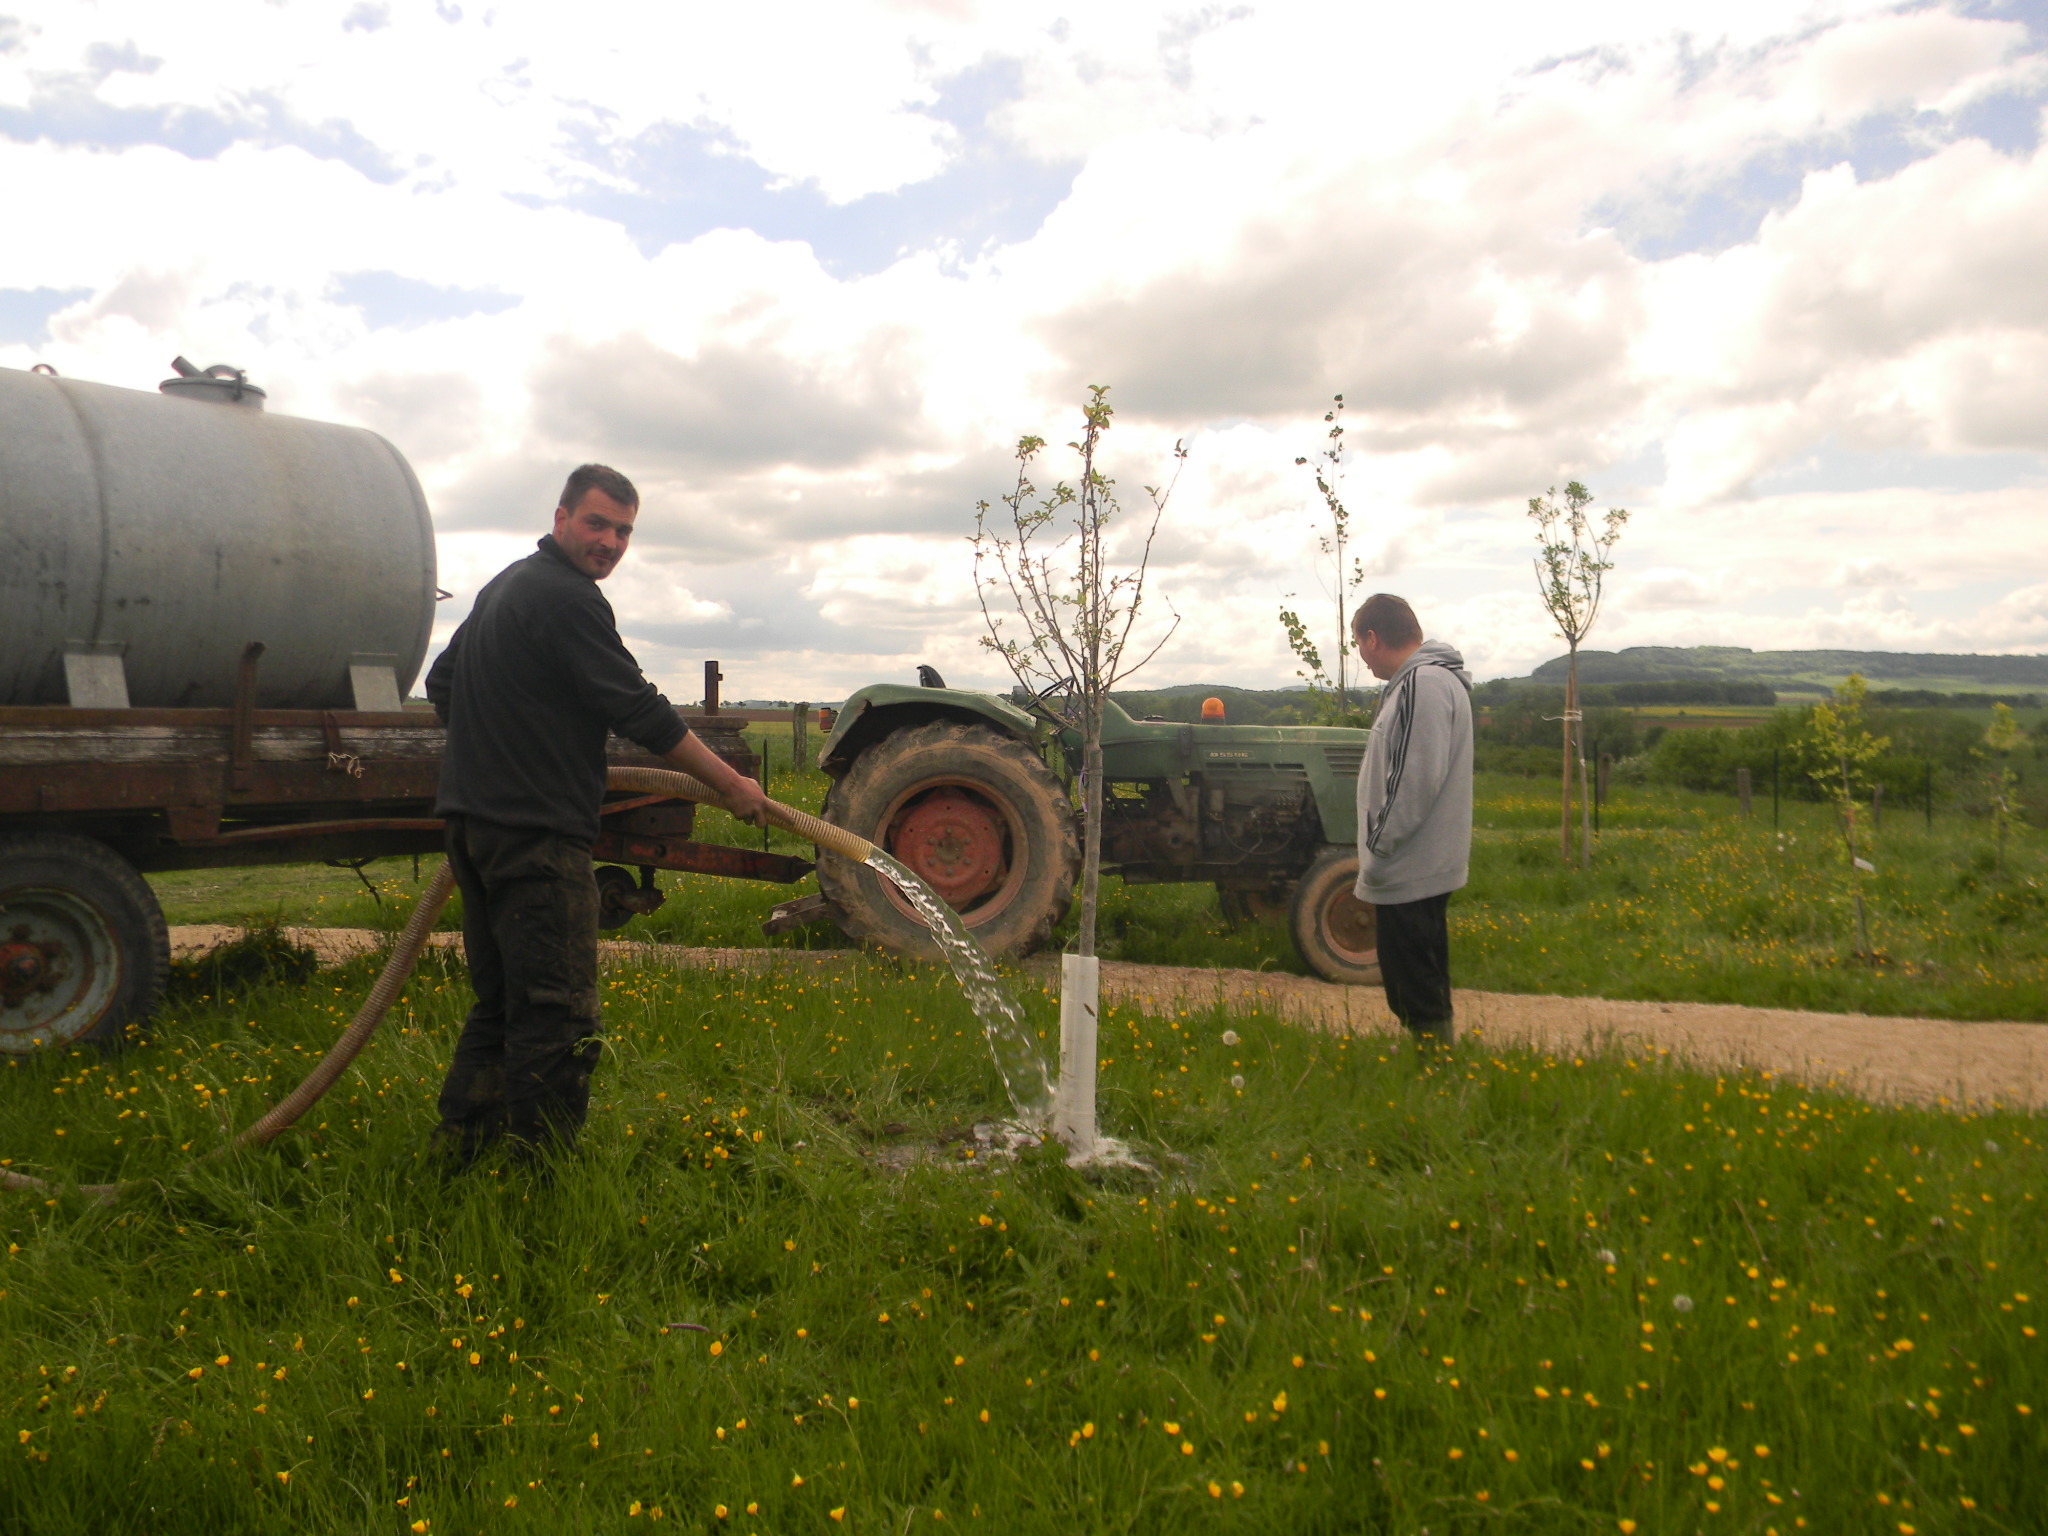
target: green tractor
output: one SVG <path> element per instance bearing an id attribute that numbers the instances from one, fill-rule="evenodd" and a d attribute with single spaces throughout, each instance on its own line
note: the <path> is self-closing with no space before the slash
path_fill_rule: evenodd
<path id="1" fill-rule="evenodd" d="M 818 763 L 833 781 L 824 800 L 824 817 L 876 842 L 925 879 L 993 955 L 1024 954 L 1043 943 L 1071 905 L 1082 861 L 1074 780 L 1082 756 L 1072 697 L 990 694 L 947 687 L 932 668 L 921 667 L 919 686 L 872 684 L 848 698 L 821 749 Z M 1354 983 L 1378 982 L 1375 911 L 1352 894 L 1357 871 L 1355 789 L 1367 732 L 1349 728 L 1239 725 L 1135 719 L 1111 701 L 1104 723 L 1105 802 L 1102 867 L 1131 883 L 1206 882 L 1216 885 L 1228 921 L 1284 919 L 1304 962 L 1326 979 Z M 852 938 L 923 958 L 937 955 L 922 921 L 872 869 L 826 852 L 817 867 L 821 896 L 791 906 L 776 927 L 829 918 Z"/>

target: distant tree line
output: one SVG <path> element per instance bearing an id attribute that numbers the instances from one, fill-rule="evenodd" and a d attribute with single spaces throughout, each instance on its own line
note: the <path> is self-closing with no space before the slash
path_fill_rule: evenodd
<path id="1" fill-rule="evenodd" d="M 1732 681 L 1720 679 L 1668 679 L 1638 682 L 1580 683 L 1580 697 L 1587 707 L 1730 706 L 1773 707 L 1782 693 L 1829 695 L 1832 691 L 1818 684 L 1790 680 L 1764 681 Z M 1915 688 L 1870 690 L 1866 699 L 1872 708 L 1989 709 L 2000 703 L 2016 709 L 2039 709 L 2047 697 L 2040 693 L 1947 691 Z M 1515 698 L 1549 693 L 1562 697 L 1561 689 L 1532 686 L 1528 679 L 1497 679 L 1479 686 L 1473 695 L 1476 704 L 1501 704 Z"/>
<path id="2" fill-rule="evenodd" d="M 1580 651 L 1580 683 L 1657 682 L 1674 678 L 1733 679 L 1770 684 L 1784 692 L 1813 692 L 1821 679 L 1860 675 L 1874 688 L 1942 688 L 1961 682 L 1984 688 L 2040 693 L 2048 689 L 2048 656 L 1867 652 L 1837 650 L 1755 651 L 1740 647 L 1706 646 L 1698 647 L 1631 647 L 1618 652 Z M 1568 658 L 1562 655 L 1536 666 L 1531 679 L 1539 685 L 1561 686 L 1566 681 Z"/>
<path id="3" fill-rule="evenodd" d="M 1813 706 L 1781 706 L 1768 718 L 1741 729 L 1672 729 L 1642 722 L 1627 710 L 1588 708 L 1584 727 L 1590 756 L 1614 758 L 1622 781 L 1662 784 L 1705 792 L 1731 792 L 1738 768 L 1748 768 L 1759 794 L 1768 791 L 1775 757 L 1781 794 L 1789 798 L 1813 798 L 1806 744 Z M 1888 739 L 1887 749 L 1865 771 L 1870 783 L 1883 785 L 1888 800 L 1918 802 L 1932 777 L 1936 804 L 1981 811 L 1986 770 L 1984 715 L 1959 709 L 1875 707 L 1868 711 L 1869 728 Z M 1558 772 L 1563 690 L 1524 688 L 1484 710 L 1475 732 L 1475 766 L 1481 770 L 1546 778 Z M 2029 821 L 2048 808 L 2048 720 L 2024 734 L 2010 757 Z"/>
<path id="4" fill-rule="evenodd" d="M 1870 691 L 1868 702 L 1873 708 L 1904 708 L 1991 709 L 2000 704 L 2013 708 L 2033 709 L 2042 707 L 2043 695 L 2036 693 L 2001 693 L 1945 692 L 1922 689 L 1887 689 Z"/>
<path id="5" fill-rule="evenodd" d="M 1708 679 L 1667 679 L 1644 682 L 1581 684 L 1580 693 L 1592 723 L 1595 711 L 1613 711 L 1601 717 L 1596 733 L 1604 743 L 1626 742 L 1626 750 L 1601 747 L 1617 756 L 1630 756 L 1652 742 L 1657 728 L 1634 725 L 1622 711 L 1641 708 L 1723 706 L 1774 707 L 1780 688 L 1767 682 Z M 1156 690 L 1119 690 L 1111 696 L 1135 718 L 1152 717 L 1181 722 L 1199 722 L 1202 700 L 1216 696 L 1225 702 L 1227 722 L 1243 724 L 1316 724 L 1318 703 L 1304 687 L 1260 691 L 1223 685 L 1180 685 Z M 1560 725 L 1541 725 L 1541 715 L 1561 716 L 1564 689 L 1530 684 L 1528 679 L 1497 679 L 1474 687 L 1474 706 L 1500 723 L 1497 731 L 1480 730 L 1480 741 L 1509 745 L 1561 747 Z M 1871 690 L 1867 700 L 1872 709 L 1987 710 L 2000 703 L 2019 709 L 2041 709 L 2048 696 L 2037 693 L 1982 693 L 1911 689 Z M 1347 707 L 1369 715 L 1377 696 L 1377 688 L 1348 688 Z M 1785 683 L 1782 687 L 1821 695 L 1828 691 L 1818 685 Z"/>
<path id="6" fill-rule="evenodd" d="M 1674 679 L 1655 681 L 1596 684 L 1581 683 L 1579 693 L 1583 707 L 1632 707 L 1678 705 L 1737 705 L 1770 707 L 1777 703 L 1777 691 L 1768 683 L 1711 679 Z M 1562 689 L 1532 688 L 1525 679 L 1500 679 L 1478 686 L 1473 699 L 1480 705 L 1503 703 L 1524 695 L 1555 694 L 1561 703 Z"/>

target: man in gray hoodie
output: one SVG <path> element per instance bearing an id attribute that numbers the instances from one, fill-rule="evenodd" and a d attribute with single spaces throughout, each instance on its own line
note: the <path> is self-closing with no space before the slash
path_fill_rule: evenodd
<path id="1" fill-rule="evenodd" d="M 1448 1046 L 1453 1038 L 1447 923 L 1447 897 L 1467 881 L 1472 824 L 1473 725 L 1469 698 L 1471 681 L 1458 651 L 1440 641 L 1425 641 L 1411 606 L 1399 596 L 1375 593 L 1353 615 L 1353 639 L 1370 672 L 1385 683 L 1357 784 L 1360 871 L 1355 895 L 1376 907 L 1378 955 L 1388 1005 L 1410 1034 Z"/>

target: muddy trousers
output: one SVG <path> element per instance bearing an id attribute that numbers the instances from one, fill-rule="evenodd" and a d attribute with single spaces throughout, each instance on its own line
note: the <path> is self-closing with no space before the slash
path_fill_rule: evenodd
<path id="1" fill-rule="evenodd" d="M 1388 1006 L 1413 1037 L 1446 1045 L 1453 1041 L 1453 1011 L 1449 969 L 1447 913 L 1448 893 L 1409 902 L 1376 906 L 1378 959 Z"/>
<path id="2" fill-rule="evenodd" d="M 588 844 L 558 834 L 450 815 L 445 843 L 464 906 L 464 946 L 477 1001 L 465 1021 L 439 1100 L 442 1135 L 466 1161 L 503 1136 L 532 1149 L 551 1143 L 572 1144 L 587 1114 L 590 1079 L 601 1049 L 597 977 L 598 899 Z"/>

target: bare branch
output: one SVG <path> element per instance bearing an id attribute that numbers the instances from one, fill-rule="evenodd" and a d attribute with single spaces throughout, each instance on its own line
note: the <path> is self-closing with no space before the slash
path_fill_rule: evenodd
<path id="1" fill-rule="evenodd" d="M 1083 409 L 1081 435 L 1068 444 L 1079 460 L 1077 476 L 1041 492 L 1029 475 L 1045 440 L 1027 435 L 1017 444 L 1018 476 L 998 515 L 988 503 L 979 503 L 973 542 L 977 596 L 984 622 L 983 646 L 1001 656 L 1019 685 L 1034 694 L 1069 679 L 1081 720 L 1084 835 L 1080 952 L 1094 954 L 1094 921 L 1100 868 L 1102 719 L 1110 688 L 1152 660 L 1179 626 L 1179 615 L 1166 603 L 1171 621 L 1145 655 L 1127 665 L 1127 655 L 1144 616 L 1150 561 L 1166 508 L 1188 455 L 1185 443 L 1176 443 L 1174 473 L 1163 486 L 1145 487 L 1153 508 L 1130 570 L 1109 569 L 1108 538 L 1122 516 L 1114 479 L 1101 471 L 1097 456 L 1113 416 L 1105 386 L 1091 386 Z M 1019 629 L 1004 632 L 1012 618 Z"/>

